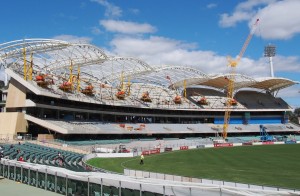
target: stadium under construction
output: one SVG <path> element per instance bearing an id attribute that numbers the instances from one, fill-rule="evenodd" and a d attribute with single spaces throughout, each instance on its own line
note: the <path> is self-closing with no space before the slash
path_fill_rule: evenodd
<path id="1" fill-rule="evenodd" d="M 164 65 L 150 65 L 140 59 L 125 57 L 110 56 L 103 50 L 93 45 L 46 39 L 25 39 L 0 44 L 0 61 L 9 79 L 8 85 L 2 88 L 0 122 L 0 129 L 1 139 L 10 138 L 21 134 L 31 134 L 35 136 L 42 134 L 49 134 L 56 138 L 69 139 L 83 139 L 83 134 L 85 139 L 167 137 L 198 137 L 215 136 L 221 134 L 224 121 L 224 115 L 227 108 L 227 87 L 230 80 L 230 74 L 208 74 L 192 67 Z M 231 114 L 228 129 L 229 136 L 244 135 L 259 135 L 259 124 L 264 124 L 269 134 L 293 134 L 300 131 L 300 127 L 289 122 L 287 113 L 293 109 L 281 98 L 275 96 L 279 90 L 295 85 L 300 82 L 278 77 L 256 78 L 235 73 L 234 99 L 231 100 L 230 108 Z"/>

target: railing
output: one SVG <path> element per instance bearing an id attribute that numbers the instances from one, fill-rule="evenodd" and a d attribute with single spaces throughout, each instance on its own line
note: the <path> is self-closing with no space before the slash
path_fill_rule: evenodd
<path id="1" fill-rule="evenodd" d="M 260 185 L 247 184 L 234 182 L 222 181 L 222 180 L 202 179 L 189 177 L 179 176 L 167 174 L 158 173 L 146 171 L 136 170 L 124 169 L 124 174 L 129 176 L 133 176 L 139 178 L 153 178 L 157 179 L 174 181 L 185 182 L 192 182 L 208 184 L 228 186 L 246 189 L 268 190 L 273 191 L 288 191 L 296 193 L 296 192 L 300 193 L 300 190 L 275 187 Z"/>
<path id="2" fill-rule="evenodd" d="M 108 174 L 96 172 L 75 172 L 61 168 L 10 160 L 2 159 L 0 162 L 0 175 L 11 180 L 60 194 L 65 195 L 105 196 L 123 196 L 132 195 L 141 196 L 145 195 L 150 196 L 173 195 L 201 196 L 208 195 L 212 196 L 247 195 L 287 195 L 300 194 L 300 192 L 288 190 L 255 189 L 258 187 L 232 187 L 219 184 L 206 184 L 194 182 L 179 182 L 168 180 L 159 180 L 147 178 L 135 178 L 127 176 L 112 174 Z"/>

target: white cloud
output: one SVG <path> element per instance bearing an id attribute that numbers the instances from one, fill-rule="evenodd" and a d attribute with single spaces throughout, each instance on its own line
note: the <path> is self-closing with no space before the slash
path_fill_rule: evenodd
<path id="1" fill-rule="evenodd" d="M 172 65 L 177 65 L 194 67 L 208 74 L 230 73 L 231 69 L 225 65 L 228 65 L 226 57 L 217 54 L 211 51 L 205 51 L 197 50 L 196 44 L 183 43 L 183 42 L 162 37 L 152 36 L 148 38 L 118 37 L 114 38 L 111 42 L 112 50 L 112 54 L 117 54 L 121 56 L 132 56 L 143 60 L 151 65 L 159 65 L 163 64 Z M 242 74 L 256 78 L 261 77 L 270 77 L 270 68 L 268 58 L 262 56 L 259 60 L 255 60 L 245 57 L 243 57 L 237 67 L 236 72 Z M 273 57 L 274 67 L 275 72 L 300 72 L 300 58 L 291 56 L 289 57 L 280 56 Z M 289 103 L 299 103 L 300 92 L 298 94 L 299 85 L 295 85 L 286 89 L 282 89 L 278 95 Z M 300 105 L 295 104 L 291 107 L 300 107 Z"/>
<path id="2" fill-rule="evenodd" d="M 192 43 L 186 43 L 176 40 L 169 39 L 163 37 L 151 36 L 148 38 L 118 37 L 117 37 L 111 41 L 112 52 L 121 56 L 131 56 L 139 58 L 145 61 L 149 64 L 154 65 L 164 64 L 175 65 L 184 65 L 189 66 L 196 67 L 208 73 L 217 73 L 224 72 L 226 68 L 226 57 L 218 56 L 212 51 L 204 51 L 196 50 L 196 44 Z"/>
<path id="3" fill-rule="evenodd" d="M 255 32 L 266 39 L 288 39 L 300 33 L 300 0 L 286 0 L 285 1 L 281 1 L 271 4 L 260 10 L 257 13 L 254 17 L 260 18 L 261 20 L 260 28 L 260 32 Z"/>
<path id="4" fill-rule="evenodd" d="M 295 56 L 287 56 L 289 57 L 281 56 L 276 56 L 273 58 L 274 66 L 274 70 L 278 72 L 300 72 L 300 61 L 299 57 Z"/>
<path id="5" fill-rule="evenodd" d="M 218 24 L 222 27 L 230 27 L 235 26 L 238 22 L 247 21 L 249 22 L 249 28 L 254 24 L 254 20 L 258 18 L 260 19 L 260 30 L 255 33 L 265 39 L 288 39 L 300 33 L 300 0 L 248 0 L 238 4 L 234 9 L 233 13 L 222 13 Z"/>
<path id="6" fill-rule="evenodd" d="M 156 31 L 156 28 L 153 26 L 149 24 L 143 23 L 143 24 L 132 22 L 123 21 L 117 20 L 100 20 L 100 24 L 108 31 L 120 33 L 129 34 L 148 33 L 152 33 Z"/>
<path id="7" fill-rule="evenodd" d="M 116 6 L 115 5 L 111 3 L 106 0 L 91 0 L 92 2 L 96 2 L 105 7 L 106 8 L 105 12 L 105 16 L 110 18 L 113 17 L 120 17 L 122 15 L 122 11 L 120 7 Z"/>
<path id="8" fill-rule="evenodd" d="M 138 15 L 140 12 L 140 10 L 135 8 L 133 8 L 129 9 L 130 12 L 136 15 Z"/>
<path id="9" fill-rule="evenodd" d="M 221 15 L 221 19 L 219 23 L 222 27 L 230 27 L 235 26 L 237 22 L 244 21 L 246 21 L 250 19 L 253 15 L 253 13 L 238 11 L 237 11 L 230 15 L 226 13 Z"/>
<path id="10" fill-rule="evenodd" d="M 68 35 L 64 34 L 62 35 L 58 35 L 52 38 L 54 39 L 66 41 L 73 43 L 90 43 L 92 39 L 93 38 L 87 37 L 81 37 L 72 35 Z"/>
<path id="11" fill-rule="evenodd" d="M 291 106 L 294 108 L 299 108 L 300 106 L 300 101 L 299 103 L 300 98 L 299 87 L 299 83 L 298 85 L 294 85 L 290 87 L 280 90 L 277 96 L 282 98 L 287 102 L 292 104 Z"/>
<path id="12" fill-rule="evenodd" d="M 282 91 L 279 91 L 278 95 L 281 97 L 283 96 L 287 98 L 293 98 L 298 97 L 300 96 L 299 91 L 299 85 L 295 85 L 290 87 L 280 90 Z M 300 105 L 300 102 L 299 103 Z"/>
<path id="13" fill-rule="evenodd" d="M 152 36 L 148 38 L 123 36 L 117 36 L 110 43 L 112 49 L 111 52 L 120 56 L 131 56 L 139 58 L 145 61 L 149 64 L 159 64 L 182 65 L 197 67 L 199 69 L 209 74 L 214 73 L 227 73 L 231 71 L 226 65 L 228 64 L 226 56 L 221 56 L 212 51 L 207 51 L 197 50 L 197 45 L 194 43 L 185 43 L 177 40 L 169 39 L 164 37 Z M 236 72 L 250 76 L 257 77 L 266 77 L 270 76 L 270 68 L 268 58 L 262 57 L 259 60 L 255 60 L 245 57 L 241 59 L 241 60 L 236 69 Z M 300 58 L 293 56 L 286 57 L 282 56 L 275 56 L 273 59 L 275 72 L 300 72 Z"/>
<path id="14" fill-rule="evenodd" d="M 217 7 L 217 4 L 213 3 L 211 3 L 206 6 L 206 7 L 210 9 L 213 8 Z"/>
<path id="15" fill-rule="evenodd" d="M 255 8 L 256 8 L 267 5 L 276 1 L 277 0 L 247 0 L 247 1 L 240 3 L 237 5 L 233 13 L 231 14 L 225 13 L 221 14 L 221 19 L 220 17 L 219 25 L 222 27 L 231 27 L 236 25 L 236 23 L 244 21 L 247 21 L 253 18 L 253 17 L 256 13 Z"/>

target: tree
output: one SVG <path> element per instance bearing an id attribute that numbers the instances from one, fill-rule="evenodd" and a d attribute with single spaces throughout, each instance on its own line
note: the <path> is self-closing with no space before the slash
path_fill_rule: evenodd
<path id="1" fill-rule="evenodd" d="M 297 108 L 293 111 L 295 112 L 288 112 L 289 120 L 291 122 L 296 124 L 300 124 L 299 123 L 298 117 L 300 117 L 300 108 Z"/>

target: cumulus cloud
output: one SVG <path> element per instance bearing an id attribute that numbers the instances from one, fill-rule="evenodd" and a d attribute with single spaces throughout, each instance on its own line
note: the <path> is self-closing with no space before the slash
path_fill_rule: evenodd
<path id="1" fill-rule="evenodd" d="M 101 25 L 108 31 L 119 33 L 130 34 L 148 33 L 152 33 L 156 31 L 156 28 L 153 26 L 149 24 L 145 23 L 142 24 L 138 23 L 125 21 L 117 20 L 100 20 L 100 25 Z"/>
<path id="2" fill-rule="evenodd" d="M 197 50 L 197 45 L 194 43 L 188 43 L 163 37 L 151 36 L 148 38 L 120 37 L 117 37 L 111 41 L 112 52 L 121 56 L 133 56 L 141 59 L 152 65 L 168 64 L 169 65 L 179 65 L 195 67 L 208 73 L 218 73 L 226 71 L 226 63 L 227 65 L 226 57 L 222 56 L 219 56 L 215 53 L 211 51 L 205 51 Z"/>
<path id="3" fill-rule="evenodd" d="M 265 39 L 288 39 L 300 33 L 300 1 L 298 0 L 248 0 L 237 5 L 232 13 L 222 13 L 218 24 L 222 27 L 230 27 L 235 26 L 238 22 L 249 21 L 249 27 L 251 27 L 255 20 L 258 18 L 260 19 L 260 31 L 255 32 L 260 36 Z"/>
<path id="4" fill-rule="evenodd" d="M 279 91 L 277 97 L 280 97 L 285 98 L 283 99 L 289 103 L 294 103 L 290 106 L 292 106 L 292 108 L 300 108 L 300 104 L 299 99 L 300 95 L 299 90 L 299 85 L 300 84 L 296 85 L 283 89 Z"/>
<path id="5" fill-rule="evenodd" d="M 105 16 L 110 18 L 113 17 L 120 17 L 122 14 L 122 9 L 120 7 L 116 6 L 115 5 L 111 3 L 106 0 L 92 0 L 90 1 L 95 2 L 105 7 L 106 11 L 105 9 Z"/>
<path id="6" fill-rule="evenodd" d="M 300 72 L 300 60 L 298 56 L 287 56 L 289 57 L 282 56 L 278 55 L 280 56 L 276 56 L 273 58 L 274 64 L 274 70 L 278 71 L 279 72 L 283 71 L 284 72 Z"/>
<path id="7" fill-rule="evenodd" d="M 227 57 L 219 55 L 212 51 L 197 50 L 197 44 L 193 43 L 187 43 L 180 41 L 163 37 L 151 36 L 149 38 L 122 36 L 115 37 L 110 43 L 112 54 L 116 54 L 120 56 L 129 56 L 136 57 L 143 60 L 149 64 L 154 65 L 166 64 L 171 65 L 178 65 L 189 66 L 197 68 L 208 74 L 227 73 L 231 71 L 229 67 L 225 66 L 228 64 Z M 242 74 L 255 77 L 266 77 L 270 76 L 270 68 L 268 58 L 262 57 L 257 60 L 245 57 L 243 57 L 236 69 L 236 72 Z M 286 57 L 277 55 L 273 59 L 274 65 L 274 69 L 277 73 L 281 71 L 288 72 L 300 72 L 300 58 L 293 56 Z"/>
<path id="8" fill-rule="evenodd" d="M 206 6 L 206 7 L 210 9 L 213 8 L 217 7 L 217 4 L 213 3 L 211 3 Z"/>
<path id="9" fill-rule="evenodd" d="M 271 4 L 258 11 L 254 17 L 261 18 L 260 32 L 256 32 L 261 36 L 266 39 L 288 39 L 300 33 L 300 0 L 286 0 L 285 1 L 281 1 Z"/>
<path id="10" fill-rule="evenodd" d="M 138 15 L 140 12 L 140 10 L 135 8 L 133 8 L 129 9 L 130 12 L 136 15 Z"/>
<path id="11" fill-rule="evenodd" d="M 256 8 L 258 8 L 262 6 L 265 6 L 276 1 L 277 0 L 249 0 L 238 4 L 232 14 L 225 13 L 221 14 L 221 19 L 220 17 L 219 25 L 222 27 L 231 27 L 236 25 L 236 23 L 244 21 L 248 21 L 253 18 L 253 17 L 256 13 L 255 7 Z"/>
<path id="12" fill-rule="evenodd" d="M 92 38 L 88 37 L 81 37 L 72 35 L 68 35 L 64 34 L 62 35 L 58 35 L 52 38 L 54 39 L 61 40 L 73 43 L 90 43 L 92 40 Z"/>

